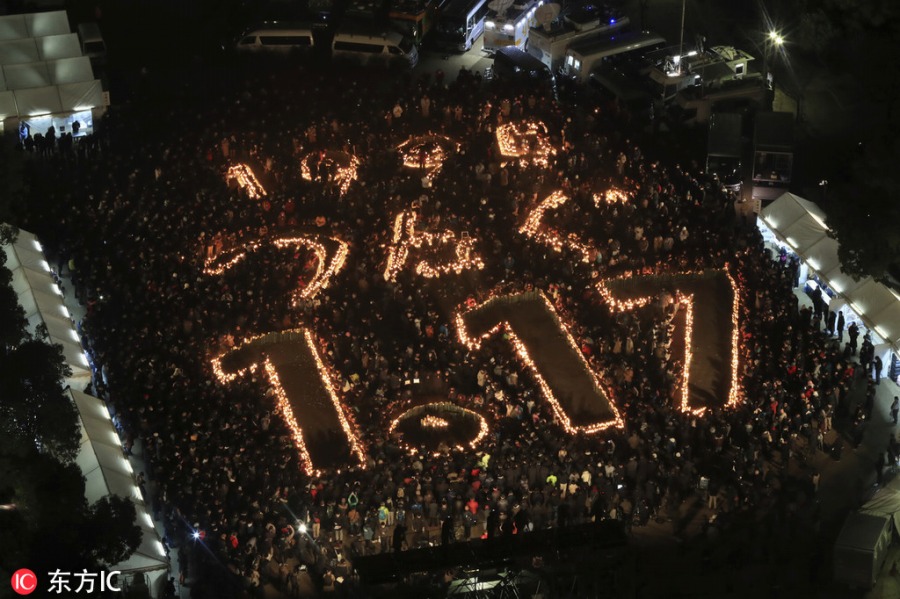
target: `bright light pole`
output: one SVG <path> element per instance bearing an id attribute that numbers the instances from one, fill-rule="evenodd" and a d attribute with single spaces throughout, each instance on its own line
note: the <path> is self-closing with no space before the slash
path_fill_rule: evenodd
<path id="1" fill-rule="evenodd" d="M 678 68 L 678 72 L 682 74 L 683 70 L 681 59 L 684 54 L 684 45 L 683 47 L 684 35 L 685 20 L 686 10 L 686 0 L 682 0 L 681 27 L 680 32 L 679 51 L 678 55 L 679 59 Z"/>
<path id="2" fill-rule="evenodd" d="M 767 36 L 764 51 L 764 76 L 767 87 L 769 83 L 768 83 L 770 71 L 770 53 L 773 48 L 776 49 L 782 47 L 785 41 L 784 37 L 778 32 L 774 30 L 770 30 Z M 774 89 L 774 77 L 772 89 Z"/>

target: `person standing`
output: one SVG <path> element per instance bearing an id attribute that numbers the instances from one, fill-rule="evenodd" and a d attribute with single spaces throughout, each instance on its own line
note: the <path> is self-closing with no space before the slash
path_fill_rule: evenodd
<path id="1" fill-rule="evenodd" d="M 399 553 L 403 550 L 403 546 L 407 543 L 406 538 L 406 527 L 402 524 L 398 523 L 395 527 L 393 534 L 392 544 L 394 553 Z"/>
<path id="2" fill-rule="evenodd" d="M 882 375 L 883 367 L 883 363 L 880 356 L 875 356 L 873 363 L 873 369 L 875 381 L 875 385 L 880 385 L 880 379 Z"/>
<path id="3" fill-rule="evenodd" d="M 843 343 L 843 333 L 845 326 L 845 321 L 844 316 L 842 310 L 838 312 L 837 327 L 836 332 L 837 330 L 837 335 L 839 343 Z"/>
<path id="4" fill-rule="evenodd" d="M 851 351 L 851 355 L 856 355 L 857 351 L 858 344 L 857 342 L 859 334 L 859 328 L 855 322 L 853 322 L 848 329 L 848 334 Z"/>
<path id="5" fill-rule="evenodd" d="M 900 397 L 894 395 L 893 401 L 891 405 L 890 411 L 892 419 L 894 425 L 898 425 L 898 415 L 900 415 Z"/>

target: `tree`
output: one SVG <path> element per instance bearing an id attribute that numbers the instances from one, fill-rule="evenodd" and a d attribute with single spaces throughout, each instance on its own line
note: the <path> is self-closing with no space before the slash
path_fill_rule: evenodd
<path id="1" fill-rule="evenodd" d="M 6 351 L 13 347 L 21 340 L 27 325 L 25 314 L 18 302 L 18 297 L 12 286 L 12 273 L 5 265 L 7 260 L 5 252 L 0 251 L 0 346 Z"/>
<path id="2" fill-rule="evenodd" d="M 9 135 L 0 135 L 0 243 L 8 242 L 8 239 L 3 239 L 3 223 L 13 222 L 12 207 L 18 204 L 24 197 L 27 189 L 23 178 L 24 160 L 22 154 L 16 147 L 16 137 Z"/>
<path id="3" fill-rule="evenodd" d="M 127 559 L 140 544 L 142 531 L 135 523 L 135 508 L 130 500 L 113 496 L 100 499 L 92 506 L 88 506 L 85 496 L 85 483 L 78 466 L 73 463 L 65 464 L 48 455 L 32 450 L 24 455 L 0 455 L 0 481 L 6 481 L 7 487 L 12 489 L 12 501 L 16 506 L 16 510 L 0 513 L 0 564 L 24 564 L 36 572 L 54 570 L 58 568 L 73 570 L 113 565 Z"/>
<path id="4" fill-rule="evenodd" d="M 128 499 L 115 496 L 101 498 L 90 509 L 82 533 L 85 546 L 90 548 L 90 557 L 108 565 L 113 565 L 127 559 L 140 544 L 142 536 L 140 528 L 134 524 L 136 513 L 134 504 Z"/>
<path id="5" fill-rule="evenodd" d="M 900 140 L 886 136 L 875 142 L 866 144 L 862 153 L 853 164 L 852 175 L 848 181 L 832 190 L 828 209 L 828 223 L 840 244 L 839 255 L 843 271 L 858 277 L 872 276 L 878 279 L 884 278 L 888 269 L 900 259 L 900 229 L 896 225 L 900 212 L 900 179 L 897 175 L 897 165 L 900 158 Z"/>
<path id="6" fill-rule="evenodd" d="M 61 381 L 72 373 L 65 361 L 61 347 L 47 342 L 45 328 L 34 335 L 28 334 L 25 315 L 11 286 L 12 274 L 5 265 L 6 253 L 0 251 L 0 388 L 4 391 L 0 399 L 0 448 L 13 451 L 36 443 L 64 460 L 74 460 L 80 444 L 76 408 L 61 388 Z"/>

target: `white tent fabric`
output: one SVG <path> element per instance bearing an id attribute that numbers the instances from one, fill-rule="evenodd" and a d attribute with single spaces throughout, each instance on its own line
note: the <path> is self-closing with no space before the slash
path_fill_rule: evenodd
<path id="1" fill-rule="evenodd" d="M 0 121 L 11 117 L 26 118 L 42 115 L 72 113 L 100 107 L 105 105 L 101 81 L 95 79 L 89 58 L 83 56 L 77 34 L 70 32 L 67 18 L 64 11 L 0 17 Z"/>
<path id="2" fill-rule="evenodd" d="M 104 102 L 101 82 L 97 80 L 90 81 L 62 84 L 56 86 L 59 94 L 60 101 L 64 112 L 87 110 L 95 107 L 102 106 Z"/>
<path id="3" fill-rule="evenodd" d="M 25 313 L 31 332 L 42 323 L 47 326 L 50 342 L 62 346 L 64 357 L 73 374 L 66 382 L 84 384 L 90 377 L 90 368 L 60 291 L 49 275 L 49 266 L 44 258 L 39 244 L 34 235 L 21 229 L 16 242 L 2 246 L 7 256 L 6 266 L 12 273 L 12 286 Z"/>
<path id="4" fill-rule="evenodd" d="M 41 37 L 69 33 L 70 29 L 66 10 L 10 15 L 0 17 L 0 40 L 11 40 L 32 37 Z"/>
<path id="5" fill-rule="evenodd" d="M 839 242 L 828 236 L 825 213 L 813 203 L 790 193 L 786 193 L 762 210 L 762 219 L 776 236 L 791 247 L 826 283 L 829 287 L 839 294 L 861 318 L 866 325 L 891 345 L 894 351 L 900 351 L 900 296 L 884 285 L 869 277 L 856 281 L 841 270 L 838 255 Z"/>
<path id="6" fill-rule="evenodd" d="M 90 59 L 86 57 L 75 57 L 48 61 L 0 66 L 0 91 L 15 90 L 83 82 L 89 82 L 94 80 Z"/>
<path id="7" fill-rule="evenodd" d="M 859 509 L 862 513 L 886 517 L 890 519 L 894 528 L 899 535 L 900 533 L 900 478 L 895 478 L 885 486 L 876 491 L 872 498 Z"/>
<path id="8" fill-rule="evenodd" d="M 77 34 L 68 32 L 62 35 L 53 35 L 37 38 L 28 38 L 4 41 L 0 41 L 0 65 L 4 66 L 80 57 L 81 49 Z"/>
<path id="9" fill-rule="evenodd" d="M 16 102 L 14 91 L 0 91 L 0 119 L 3 119 L 18 114 L 18 110 Z"/>
<path id="10" fill-rule="evenodd" d="M 81 448 L 76 461 L 86 480 L 85 496 L 91 504 L 104 497 L 114 495 L 129 499 L 135 504 L 137 515 L 136 523 L 140 526 L 143 534 L 140 546 L 128 560 L 110 567 L 110 570 L 118 570 L 124 573 L 143 572 L 168 569 L 168 561 L 149 513 L 135 481 L 131 466 L 123 453 L 122 446 L 103 401 L 95 397 L 70 389 L 69 393 L 79 412 L 81 428 Z"/>

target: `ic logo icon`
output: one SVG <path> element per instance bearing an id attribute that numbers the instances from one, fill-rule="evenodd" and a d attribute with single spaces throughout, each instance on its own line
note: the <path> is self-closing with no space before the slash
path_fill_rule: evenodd
<path id="1" fill-rule="evenodd" d="M 31 570 L 23 568 L 16 571 L 11 578 L 11 585 L 14 591 L 20 595 L 28 595 L 37 589 L 37 577 Z"/>

